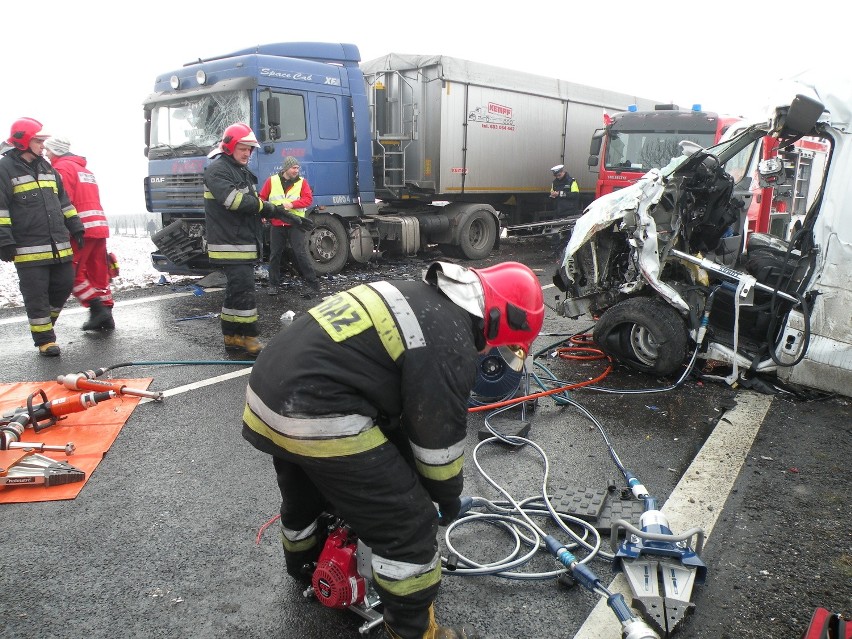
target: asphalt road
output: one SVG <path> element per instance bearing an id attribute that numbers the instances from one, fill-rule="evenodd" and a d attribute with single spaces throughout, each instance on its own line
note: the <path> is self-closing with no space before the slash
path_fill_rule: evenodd
<path id="1" fill-rule="evenodd" d="M 0 310 L 0 338 L 3 344 L 2 382 L 53 380 L 60 374 L 127 363 L 111 372 L 116 377 L 153 377 L 151 389 L 166 392 L 164 401 L 140 403 L 76 500 L 0 506 L 4 552 L 0 561 L 0 637 L 76 638 L 81 637 L 356 637 L 363 620 L 351 611 L 325 609 L 285 576 L 276 524 L 263 528 L 278 513 L 279 499 L 270 460 L 241 440 L 240 423 L 248 366 L 225 356 L 217 319 L 202 317 L 221 308 L 221 291 L 209 290 L 198 296 L 186 282 L 119 294 L 114 334 L 85 334 L 79 329 L 86 316 L 76 309 L 63 313 L 58 329 L 62 358 L 38 358 L 20 308 Z M 639 477 L 681 531 L 695 524 L 709 530 L 703 555 L 708 567 L 707 583 L 695 589 L 696 610 L 675 636 L 704 638 L 741 637 L 800 637 L 815 604 L 852 614 L 852 542 L 848 529 L 848 500 L 837 496 L 850 484 L 850 401 L 840 397 L 799 403 L 693 380 L 669 392 L 635 393 L 662 388 L 673 382 L 639 375 L 617 366 L 597 386 L 624 392 L 571 391 L 567 397 L 581 409 L 553 396 L 543 397 L 522 416 L 517 409 L 488 418 L 490 425 L 507 433 L 529 423 L 531 445 L 515 449 L 491 442 L 476 449 L 486 413 L 471 414 L 465 493 L 492 501 L 533 499 L 545 492 L 565 498 L 625 485 L 596 421 L 623 465 Z M 471 624 L 489 638 L 620 636 L 618 625 L 596 595 L 552 578 L 536 580 L 447 575 L 436 605 L 439 621 Z M 530 389 L 578 383 L 602 374 L 603 362 L 567 359 L 560 348 L 567 337 L 590 328 L 548 312 Z M 481 563 L 501 561 L 512 549 L 508 534 L 491 524 L 472 523 L 453 531 L 451 542 L 458 552 Z M 329 293 L 370 279 L 418 278 L 427 261 L 402 259 L 348 269 L 345 276 L 323 283 Z M 547 241 L 509 242 L 482 264 L 518 259 L 537 269 L 546 288 L 555 259 Z M 259 295 L 263 334 L 272 335 L 284 310 L 303 312 L 316 301 L 302 298 L 295 284 L 278 297 Z M 522 570 L 547 573 L 557 566 L 541 552 Z M 609 562 L 596 559 L 589 564 L 605 585 L 613 578 Z M 786 565 L 782 583 L 773 584 L 774 561 Z M 552 300 L 555 289 L 545 288 L 545 301 Z M 808 526 L 826 531 L 802 535 Z"/>

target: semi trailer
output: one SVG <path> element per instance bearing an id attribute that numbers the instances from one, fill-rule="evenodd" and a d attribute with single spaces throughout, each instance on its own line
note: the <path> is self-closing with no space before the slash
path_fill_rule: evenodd
<path id="1" fill-rule="evenodd" d="M 606 111 L 618 110 L 631 103 L 652 104 L 653 100 L 532 74 L 449 57 L 393 54 L 362 63 L 355 44 L 288 42 L 263 45 L 189 63 L 156 77 L 154 92 L 144 100 L 145 148 L 149 168 L 144 185 L 147 210 L 161 214 L 163 229 L 153 237 L 158 250 L 151 257 L 157 270 L 174 273 L 209 272 L 204 232 L 203 171 L 226 126 L 241 121 L 251 125 L 262 145 L 248 163 L 261 182 L 281 168 L 285 156 L 295 156 L 315 195 L 310 214 L 317 227 L 307 239 L 319 275 L 339 273 L 350 260 L 362 262 L 386 253 L 415 254 L 431 245 L 456 258 L 481 259 L 498 245 L 502 234 L 541 233 L 555 228 L 550 193 L 550 166 L 562 162 L 579 181 L 585 203 L 593 198 L 594 184 L 582 168 L 587 142 Z"/>

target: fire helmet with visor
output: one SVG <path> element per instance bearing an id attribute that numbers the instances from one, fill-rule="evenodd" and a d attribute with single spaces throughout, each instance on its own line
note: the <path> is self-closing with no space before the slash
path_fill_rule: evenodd
<path id="1" fill-rule="evenodd" d="M 438 261 L 430 265 L 422 278 L 425 282 L 438 288 L 454 303 L 481 320 L 478 347 L 519 347 L 523 349 L 522 359 L 529 354 L 533 342 L 541 330 L 544 314 L 543 292 L 537 277 L 527 266 L 517 262 L 504 262 L 484 269 L 468 268 L 456 264 Z"/>
<path id="2" fill-rule="evenodd" d="M 40 121 L 27 117 L 23 117 L 13 122 L 7 142 L 18 149 L 24 151 L 29 149 L 30 143 L 33 139 L 45 139 L 50 137 L 50 134 L 42 132 L 43 127 Z"/>
<path id="3" fill-rule="evenodd" d="M 221 151 L 227 155 L 233 155 L 237 144 L 244 144 L 258 149 L 260 145 L 252 129 L 246 123 L 236 123 L 226 128 L 223 134 L 221 145 Z"/>

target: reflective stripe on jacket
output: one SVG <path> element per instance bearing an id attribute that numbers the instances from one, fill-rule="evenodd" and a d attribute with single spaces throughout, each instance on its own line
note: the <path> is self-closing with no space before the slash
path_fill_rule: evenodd
<path id="1" fill-rule="evenodd" d="M 379 282 L 358 286 L 327 298 L 276 336 L 265 348 L 255 365 L 249 383 L 244 414 L 244 436 L 256 447 L 274 455 L 282 449 L 293 454 L 315 458 L 336 457 L 364 453 L 385 443 L 388 433 L 400 427 L 413 452 L 416 471 L 435 502 L 447 501 L 461 494 L 468 398 L 476 378 L 479 354 L 475 348 L 471 316 L 435 288 L 423 282 Z"/>
<path id="2" fill-rule="evenodd" d="M 61 176 L 63 185 L 83 224 L 85 231 L 84 236 L 94 238 L 109 238 L 108 222 L 100 201 L 98 184 L 94 175 L 87 167 L 87 159 L 76 155 L 68 154 L 61 156 L 55 157 L 52 163 L 53 167 Z"/>
<path id="3" fill-rule="evenodd" d="M 204 195 L 208 256 L 211 264 L 246 264 L 255 262 L 258 258 L 261 239 L 261 229 L 260 216 L 264 203 L 259 199 L 256 188 L 257 179 L 247 167 L 238 164 L 229 156 L 221 154 L 206 167 L 204 175 L 205 190 Z"/>
<path id="4" fill-rule="evenodd" d="M 74 234 L 83 231 L 83 226 L 59 176 L 45 159 L 38 158 L 30 164 L 23 160 L 21 151 L 14 149 L 6 152 L 0 160 L 0 246 L 16 246 L 15 264 L 19 266 L 36 266 L 59 262 L 69 262 L 74 257 L 69 238 Z"/>

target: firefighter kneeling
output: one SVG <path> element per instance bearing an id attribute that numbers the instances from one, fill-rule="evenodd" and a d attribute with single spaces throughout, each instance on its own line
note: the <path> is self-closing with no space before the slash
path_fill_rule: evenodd
<path id="1" fill-rule="evenodd" d="M 392 639 L 468 639 L 479 636 L 472 629 L 437 626 L 433 608 L 442 575 L 436 532 L 458 516 L 462 491 L 468 399 L 477 377 L 479 354 L 494 346 L 515 346 L 527 354 L 543 323 L 544 310 L 541 286 L 531 269 L 512 261 L 481 269 L 471 269 L 438 261 L 429 267 L 422 281 L 384 281 L 361 285 L 331 296 L 279 333 L 259 356 L 249 379 L 242 435 L 258 449 L 271 455 L 282 497 L 281 513 L 282 539 L 288 573 L 308 584 L 311 565 L 319 555 L 317 520 L 324 511 L 342 518 L 372 551 L 372 580 L 383 604 L 385 626 Z"/>

